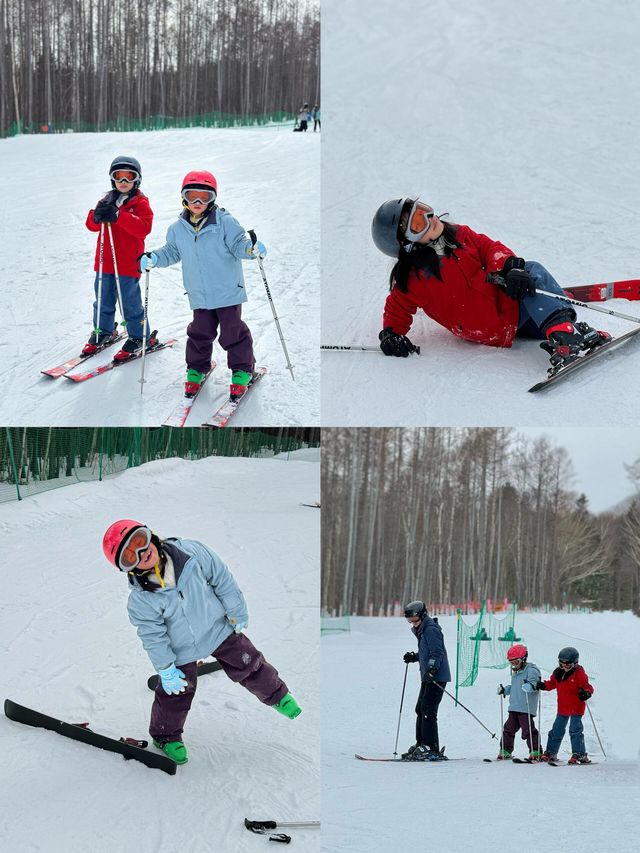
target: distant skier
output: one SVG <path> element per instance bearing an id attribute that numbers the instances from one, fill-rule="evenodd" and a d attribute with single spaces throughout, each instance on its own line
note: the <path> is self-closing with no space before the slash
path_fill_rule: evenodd
<path id="1" fill-rule="evenodd" d="M 313 108 L 312 113 L 312 117 L 314 122 L 314 126 L 313 128 L 314 132 L 321 130 L 321 111 L 320 106 L 316 104 Z"/>
<path id="2" fill-rule="evenodd" d="M 209 171 L 188 172 L 182 183 L 181 195 L 183 211 L 179 219 L 168 228 L 165 246 L 147 253 L 139 259 L 141 270 L 170 266 L 182 260 L 183 282 L 194 317 L 187 329 L 186 364 L 185 396 L 191 397 L 197 393 L 211 367 L 213 343 L 219 331 L 219 344 L 227 353 L 227 363 L 231 372 L 230 399 L 235 400 L 243 395 L 252 379 L 255 363 L 252 334 L 242 318 L 242 305 L 247 299 L 241 262 L 266 256 L 267 250 L 260 240 L 254 246 L 237 220 L 226 210 L 217 206 L 217 180 Z"/>
<path id="3" fill-rule="evenodd" d="M 198 541 L 173 538 L 162 540 L 144 524 L 125 518 L 112 524 L 103 537 L 103 551 L 109 562 L 127 574 L 129 583 L 128 614 L 160 679 L 156 688 L 149 730 L 155 745 L 179 764 L 187 762 L 187 751 L 182 739 L 184 725 L 197 687 L 197 660 L 212 654 L 230 679 L 241 684 L 261 701 L 293 720 L 302 711 L 275 669 L 242 633 L 248 622 L 246 602 L 229 569 L 216 553 Z"/>
<path id="4" fill-rule="evenodd" d="M 584 732 L 582 718 L 585 712 L 586 704 L 593 694 L 594 690 L 583 667 L 579 663 L 579 653 L 574 647 L 564 647 L 558 654 L 558 666 L 547 680 L 538 682 L 537 686 L 539 690 L 557 690 L 557 716 L 549 733 L 546 748 L 541 756 L 543 761 L 552 761 L 557 759 L 557 755 L 568 724 L 572 750 L 572 754 L 568 761 L 569 764 L 587 764 L 591 763 L 585 749 Z"/>
<path id="5" fill-rule="evenodd" d="M 417 716 L 416 723 L 416 743 L 407 750 L 401 757 L 406 760 L 446 760 L 440 747 L 437 717 L 444 686 L 451 678 L 448 660 L 442 631 L 436 619 L 429 617 L 424 602 L 415 601 L 406 605 L 403 614 L 412 627 L 412 631 L 418 640 L 418 652 L 407 652 L 403 657 L 404 663 L 419 662 L 421 677 L 421 686 L 415 710 Z"/>
<path id="6" fill-rule="evenodd" d="M 511 665 L 511 684 L 504 686 L 500 683 L 497 693 L 502 696 L 509 696 L 508 718 L 504 725 L 501 741 L 501 747 L 497 756 L 498 760 L 507 760 L 511 758 L 514 747 L 516 732 L 521 729 L 523 739 L 528 744 L 530 760 L 537 761 L 541 760 L 539 734 L 536 728 L 534 719 L 537 708 L 537 697 L 535 693 L 542 674 L 535 664 L 527 661 L 528 651 L 525 645 L 517 644 L 508 649 L 507 658 Z"/>
<path id="7" fill-rule="evenodd" d="M 309 115 L 309 105 L 310 104 L 306 103 L 299 109 L 297 117 L 296 125 L 294 128 L 294 132 L 306 132 L 308 127 Z"/>
<path id="8" fill-rule="evenodd" d="M 525 261 L 504 245 L 466 226 L 441 221 L 431 206 L 414 197 L 388 200 L 377 210 L 372 223 L 372 236 L 377 249 L 396 260 L 390 275 L 390 291 L 384 307 L 380 346 L 385 355 L 405 357 L 415 350 L 414 344 L 406 337 L 418 308 L 455 335 L 465 340 L 496 347 L 511 347 L 515 336 L 538 339 L 550 356 L 552 374 L 576 360 L 581 352 L 591 350 L 612 339 L 607 332 L 597 331 L 584 322 L 576 322 L 576 312 L 568 305 L 553 298 L 536 294 L 536 288 L 564 295 L 564 291 L 548 271 L 537 261 Z"/>
<path id="9" fill-rule="evenodd" d="M 144 326 L 144 313 L 139 285 L 140 275 L 137 259 L 144 250 L 144 240 L 152 229 L 153 215 L 148 199 L 139 189 L 142 178 L 141 166 L 137 159 L 127 156 L 118 156 L 112 162 L 109 169 L 112 190 L 104 196 L 88 214 L 85 225 L 89 231 L 101 233 L 97 241 L 94 267 L 96 300 L 93 307 L 93 331 L 82 351 L 82 355 L 91 355 L 114 335 L 115 312 L 118 295 L 111 245 L 112 235 L 122 301 L 122 308 L 128 337 L 122 348 L 113 358 L 117 361 L 127 361 L 143 347 Z M 147 346 L 157 345 L 157 339 L 147 338 Z M 100 316 L 98 317 L 98 298 L 100 302 Z M 102 256 L 102 277 L 100 274 Z"/>

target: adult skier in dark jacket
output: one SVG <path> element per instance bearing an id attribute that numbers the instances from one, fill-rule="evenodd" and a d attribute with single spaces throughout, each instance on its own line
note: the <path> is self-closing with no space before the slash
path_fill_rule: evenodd
<path id="1" fill-rule="evenodd" d="M 520 258 L 504 244 L 474 231 L 467 226 L 441 221 L 431 206 L 414 197 L 388 200 L 377 210 L 372 223 L 372 237 L 376 247 L 396 261 L 390 275 L 390 290 L 384 307 L 380 346 L 385 355 L 406 357 L 416 348 L 406 336 L 418 308 L 461 339 L 496 347 L 511 347 L 515 336 L 538 339 L 550 356 L 552 374 L 578 358 L 581 352 L 590 350 L 610 340 L 611 336 L 576 320 L 576 313 L 567 303 L 536 292 L 542 290 L 564 296 L 564 291 L 542 264 Z"/>
<path id="2" fill-rule="evenodd" d="M 442 698 L 445 684 L 451 680 L 450 670 L 442 630 L 436 620 L 428 616 L 425 604 L 421 601 L 413 601 L 406 606 L 404 612 L 405 617 L 412 626 L 412 630 L 418 641 L 418 652 L 406 652 L 403 658 L 405 663 L 420 662 L 421 686 L 416 708 L 416 743 L 401 757 L 406 760 L 445 760 L 440 750 L 437 717 L 439 704 Z"/>

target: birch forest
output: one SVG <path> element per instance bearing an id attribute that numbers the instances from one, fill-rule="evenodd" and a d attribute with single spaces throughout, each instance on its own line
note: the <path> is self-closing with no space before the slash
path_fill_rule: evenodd
<path id="1" fill-rule="evenodd" d="M 572 466 L 564 450 L 554 446 L 544 437 L 531 441 L 509 428 L 452 429 L 379 429 L 324 429 L 322 435 L 322 605 L 326 614 L 385 614 L 393 604 L 419 598 L 431 603 L 463 605 L 469 601 L 510 599 L 521 606 L 572 605 L 640 611 L 640 497 L 623 512 L 592 515 L 585 496 L 572 493 Z M 640 491 L 640 460 L 629 466 L 629 478 Z"/>
<path id="2" fill-rule="evenodd" d="M 150 116 L 192 117 L 214 111 L 243 116 L 265 115 L 278 111 L 293 113 L 304 101 L 317 102 L 320 94 L 320 25 L 318 0 L 141 0 L 134 4 L 121 0 L 0 0 L 0 134 L 75 126 L 78 130 L 83 122 L 97 131 L 123 117 L 142 120 Z"/>

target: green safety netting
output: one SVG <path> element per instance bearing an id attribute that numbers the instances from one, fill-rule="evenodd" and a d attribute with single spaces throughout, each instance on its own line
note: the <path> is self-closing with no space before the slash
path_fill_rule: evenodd
<path id="1" fill-rule="evenodd" d="M 321 634 L 344 632 L 350 632 L 350 616 L 347 615 L 336 617 L 321 615 Z"/>
<path id="2" fill-rule="evenodd" d="M 150 461 L 176 457 L 196 459 L 212 456 L 271 456 L 306 447 L 318 447 L 320 443 L 320 430 L 312 428 L 261 430 L 257 429 L 209 430 L 194 428 L 175 429 L 167 428 L 13 428 L 0 429 L 0 502 L 23 498 L 36 493 L 80 481 L 95 480 Z"/>
<path id="3" fill-rule="evenodd" d="M 456 684 L 456 689 L 473 685 L 476 680 L 480 667 L 499 669 L 507 667 L 508 663 L 506 656 L 508 649 L 516 642 L 521 642 L 523 638 L 517 634 L 515 626 L 516 605 L 514 603 L 508 612 L 499 616 L 485 611 L 484 603 L 477 619 L 471 626 L 464 621 L 459 610 L 457 614 Z"/>

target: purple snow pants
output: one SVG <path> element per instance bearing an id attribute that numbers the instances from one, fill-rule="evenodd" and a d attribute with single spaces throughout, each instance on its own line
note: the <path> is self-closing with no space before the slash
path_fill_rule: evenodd
<path id="1" fill-rule="evenodd" d="M 230 679 L 240 684 L 252 693 L 263 703 L 269 705 L 277 704 L 289 690 L 280 677 L 276 669 L 266 661 L 264 657 L 244 634 L 233 633 L 220 646 L 211 653 L 218 661 Z M 183 728 L 195 694 L 197 685 L 197 661 L 177 666 L 184 672 L 188 685 L 182 694 L 166 694 L 160 681 L 156 687 L 149 729 L 152 738 L 161 743 L 182 739 Z"/>
<path id="2" fill-rule="evenodd" d="M 538 751 L 540 747 L 539 733 L 535 726 L 535 717 L 526 713 L 516 712 L 510 711 L 506 722 L 504 726 L 502 738 L 502 748 L 512 753 L 515 741 L 515 736 L 518 730 L 522 730 L 521 738 L 527 742 L 530 751 Z M 531 733 L 529 730 L 529 721 L 531 721 Z"/>
<path id="3" fill-rule="evenodd" d="M 253 371 L 255 364 L 252 336 L 248 327 L 241 318 L 242 305 L 237 305 L 214 309 L 194 309 L 193 318 L 187 329 L 186 359 L 187 367 L 205 373 L 210 369 L 213 343 L 220 328 L 219 341 L 220 345 L 227 353 L 227 364 L 230 370 Z"/>

